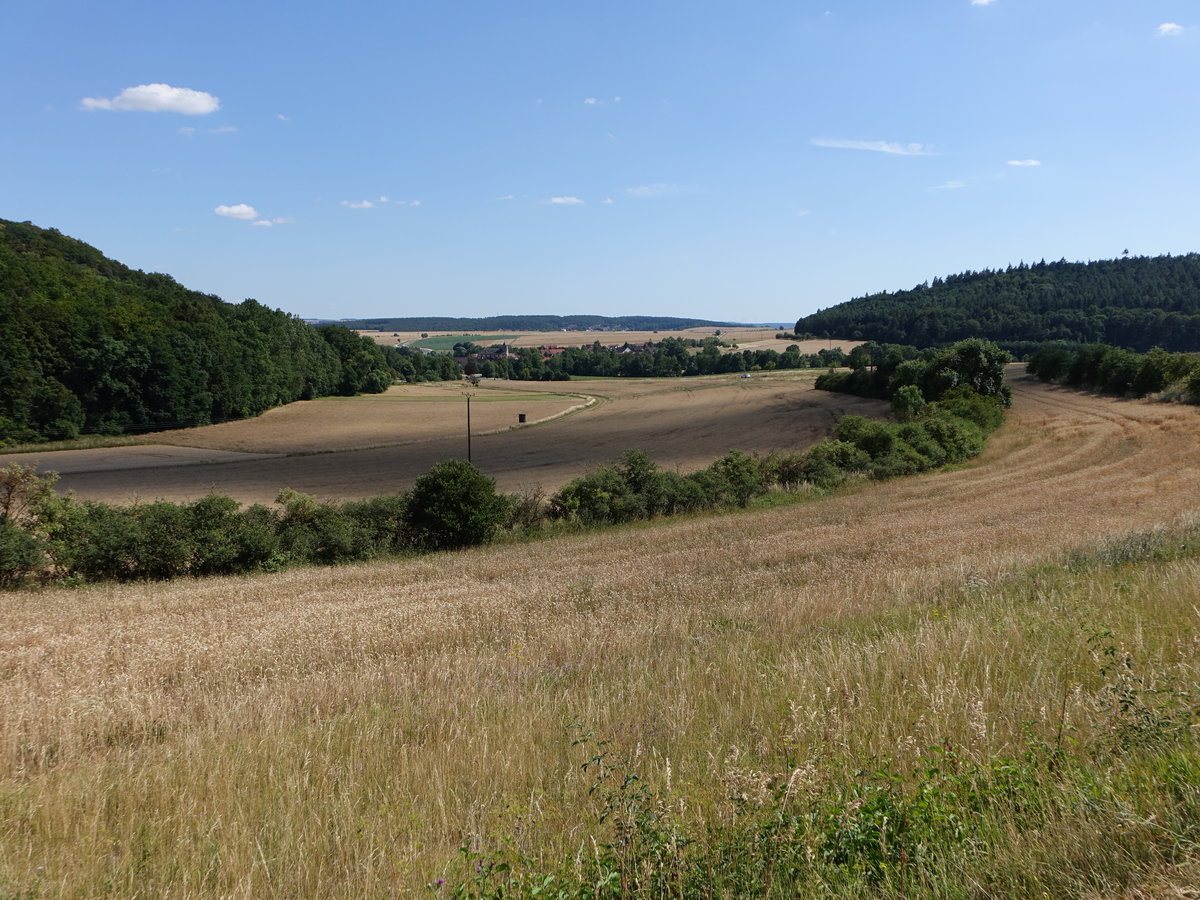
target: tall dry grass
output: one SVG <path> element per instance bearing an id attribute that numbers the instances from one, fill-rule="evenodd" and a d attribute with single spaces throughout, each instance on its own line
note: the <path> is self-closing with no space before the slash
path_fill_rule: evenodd
<path id="1" fill-rule="evenodd" d="M 975 466 L 774 510 L 644 525 L 526 545 L 389 563 L 241 578 L 5 595 L 0 628 L 0 896 L 351 897 L 416 894 L 434 879 L 459 877 L 456 848 L 507 845 L 514 853 L 549 861 L 572 858 L 596 832 L 595 811 L 569 725 L 582 722 L 673 800 L 684 823 L 727 820 L 731 790 L 752 795 L 766 773 L 807 766 L 814 781 L 840 776 L 849 761 L 888 758 L 916 767 L 931 745 L 952 745 L 978 761 L 1021 745 L 1028 734 L 1086 736 L 1106 726 L 1111 692 L 1100 672 L 1095 635 L 1104 632 L 1153 679 L 1197 684 L 1197 563 L 1190 559 L 1101 570 L 1030 569 L 1100 536 L 1161 523 L 1179 524 L 1200 495 L 1193 412 L 1092 398 L 1021 384 L 1014 418 Z M 1083 852 L 1103 835 L 1078 824 L 1046 836 L 1050 862 L 1081 853 L 1080 872 L 1099 866 Z M 1104 876 L 1176 885 L 1180 860 L 1137 860 Z M 1017 833 L 996 844 L 993 866 L 1036 858 Z"/>

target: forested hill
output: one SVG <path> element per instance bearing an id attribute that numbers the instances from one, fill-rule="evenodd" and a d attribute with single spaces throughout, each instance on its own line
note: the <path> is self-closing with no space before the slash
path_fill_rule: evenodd
<path id="1" fill-rule="evenodd" d="M 1052 262 L 953 275 L 906 291 L 876 294 L 848 301 L 798 320 L 797 332 L 920 346 L 944 345 L 967 337 L 982 337 L 1004 344 L 1053 341 L 1100 342 L 1141 351 L 1157 346 L 1173 351 L 1200 351 L 1200 253 L 1181 256 L 1140 257 L 1084 263 Z"/>
<path id="2" fill-rule="evenodd" d="M 393 378 L 383 352 L 374 343 L 340 327 L 314 329 L 299 319 L 249 300 L 236 305 L 184 288 L 167 275 L 131 270 L 86 244 L 49 229 L 0 219 L 0 443 L 71 437 L 81 432 L 112 433 L 199 424 L 252 415 L 279 404 L 322 395 L 382 391 Z"/>
<path id="3" fill-rule="evenodd" d="M 734 323 L 685 318 L 642 316 L 609 317 L 598 315 L 503 315 L 480 318 L 438 317 L 401 317 L 342 320 L 338 323 L 354 329 L 401 332 L 538 331 L 583 330 L 594 329 L 624 331 L 680 330 L 695 327 L 724 327 Z"/>

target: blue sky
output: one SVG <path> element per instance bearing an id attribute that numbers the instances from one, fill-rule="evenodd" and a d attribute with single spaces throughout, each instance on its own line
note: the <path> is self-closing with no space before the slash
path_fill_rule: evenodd
<path id="1" fill-rule="evenodd" d="M 675 315 L 781 323 L 863 293 L 906 288 L 937 275 L 1045 258 L 1090 259 L 1200 250 L 1200 6 L 1193 0 L 861 0 L 709 2 L 538 0 L 352 0 L 309 8 L 270 0 L 189 4 L 40 0 L 6 8 L 0 42 L 7 75 L 0 89 L 0 216 L 59 229 L 136 268 L 169 273 L 186 285 L 236 302 L 246 297 L 308 317 L 578 313 Z"/>

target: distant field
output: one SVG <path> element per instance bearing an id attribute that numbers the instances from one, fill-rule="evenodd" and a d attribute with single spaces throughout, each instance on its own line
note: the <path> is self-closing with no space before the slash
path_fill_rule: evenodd
<path id="1" fill-rule="evenodd" d="M 598 341 L 603 345 L 639 344 L 674 337 L 700 340 L 713 336 L 720 330 L 720 340 L 730 343 L 737 343 L 740 349 L 754 349 L 769 348 L 781 351 L 794 341 L 776 339 L 776 328 L 693 328 L 676 331 L 623 331 L 516 332 L 505 335 L 485 335 L 444 332 L 429 332 L 427 339 L 415 332 L 395 332 L 361 331 L 357 333 L 370 337 L 378 343 L 393 346 L 397 344 L 417 345 L 431 349 L 449 350 L 457 341 L 470 340 L 485 347 L 508 340 L 513 347 L 562 346 L 588 346 Z M 835 340 L 800 342 L 803 352 L 810 353 L 833 345 L 848 350 L 860 342 Z"/>
<path id="2" fill-rule="evenodd" d="M 823 438 L 838 416 L 851 411 L 874 416 L 887 410 L 881 402 L 813 390 L 814 371 L 761 373 L 746 379 L 728 375 L 678 379 L 614 379 L 573 382 L 483 382 L 472 401 L 472 460 L 508 491 L 536 484 L 549 491 L 630 449 L 645 449 L 660 464 L 685 471 L 701 468 L 731 448 L 760 452 L 802 449 Z M 198 458 L 191 465 L 163 464 L 165 449 L 155 465 L 148 465 L 145 447 L 115 447 L 91 450 L 30 453 L 1 458 L 63 472 L 61 485 L 84 497 L 125 503 L 135 498 L 193 499 L 215 489 L 245 502 L 269 502 L 284 486 L 332 499 L 371 496 L 406 488 L 439 460 L 466 456 L 466 383 L 435 383 L 392 387 L 386 394 L 293 403 L 253 419 L 156 435 L 157 444 L 214 451 L 211 459 Z M 216 457 L 229 452 L 277 454 L 272 459 Z M 526 413 L 527 427 L 517 427 L 519 413 Z"/>
<path id="3" fill-rule="evenodd" d="M 477 874 L 459 847 L 566 865 L 613 837 L 585 762 L 594 747 L 573 747 L 574 722 L 594 731 L 610 764 L 627 764 L 663 802 L 651 809 L 698 832 L 754 812 L 771 787 L 785 787 L 803 816 L 844 785 L 847 866 L 801 893 L 748 887 L 738 896 L 1191 897 L 1199 880 L 1195 740 L 1168 741 L 1174 692 L 1192 708 L 1200 682 L 1200 561 L 1144 562 L 1144 535 L 1062 566 L 1060 554 L 1133 529 L 1179 524 L 1200 505 L 1200 409 L 1096 397 L 1016 379 L 1013 415 L 976 462 L 956 470 L 860 486 L 831 497 L 770 510 L 682 519 L 414 559 L 245 577 L 21 592 L 0 607 L 0 896 L 293 897 L 451 896 L 449 885 Z M 648 425 L 657 418 L 701 444 L 707 431 L 761 435 L 829 414 L 799 382 L 750 379 L 751 385 L 624 384 L 594 410 L 507 437 L 533 443 L 580 449 L 609 429 L 622 429 L 611 447 L 651 433 L 665 450 L 680 446 Z M 851 792 L 883 765 L 904 786 L 939 765 L 944 776 L 908 810 L 954 813 L 907 823 L 943 838 L 933 860 L 896 857 L 929 880 L 891 893 L 850 866 L 888 849 L 887 795 Z M 1032 746 L 1090 766 L 1090 746 L 1114 748 L 1076 783 L 1023 754 Z M 498 436 L 479 441 L 489 456 L 504 447 Z M 725 429 L 705 409 L 735 417 Z"/>
<path id="4" fill-rule="evenodd" d="M 519 335 L 513 334 L 439 334 L 407 342 L 407 345 L 437 351 L 450 351 L 456 343 L 471 342 L 485 347 L 493 344 L 513 341 Z M 368 334 L 374 338 L 374 332 Z"/>

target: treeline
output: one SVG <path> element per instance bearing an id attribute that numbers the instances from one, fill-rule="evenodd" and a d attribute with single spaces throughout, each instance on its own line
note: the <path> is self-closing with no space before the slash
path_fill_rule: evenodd
<path id="1" fill-rule="evenodd" d="M 816 388 L 888 400 L 910 405 L 941 400 L 951 389 L 966 387 L 985 397 L 995 398 L 1005 407 L 1011 405 L 1011 388 L 1004 382 L 1004 365 L 1012 360 L 1011 354 L 989 341 L 973 338 L 957 342 L 948 348 L 919 350 L 915 347 L 867 342 L 853 349 L 847 358 L 848 372 L 831 372 L 818 377 L 815 384 Z"/>
<path id="2" fill-rule="evenodd" d="M 1142 355 L 1119 347 L 1098 344 L 1078 347 L 1045 346 L 1032 355 L 1027 364 L 1027 372 L 1046 382 L 1053 382 L 1115 395 L 1142 397 L 1152 394 L 1162 395 L 1162 399 L 1200 402 L 1200 355 L 1168 352 L 1157 347 Z"/>
<path id="3" fill-rule="evenodd" d="M 1012 266 L 1002 270 L 969 271 L 924 283 L 906 291 L 880 293 L 854 299 L 797 320 L 796 332 L 858 340 L 865 339 L 925 347 L 945 345 L 968 337 L 985 337 L 1019 353 L 1028 345 L 1056 341 L 1091 343 L 1102 342 L 1142 352 L 1156 346 L 1172 351 L 1200 351 L 1200 255 L 1139 257 L 1083 263 L 1057 262 Z"/>
<path id="4" fill-rule="evenodd" d="M 297 399 L 384 391 L 396 375 L 379 346 L 340 326 L 313 328 L 297 318 L 250 300 L 234 305 L 185 288 L 166 275 L 131 270 L 84 243 L 33 225 L 0 220 L 0 407 L 0 444 L 70 438 L 82 433 L 118 433 L 207 424 L 252 415 Z"/>
<path id="5" fill-rule="evenodd" d="M 450 332 L 528 331 L 597 330 L 626 331 L 680 330 L 696 327 L 725 327 L 735 323 L 721 322 L 688 318 L 652 316 L 632 316 L 612 317 L 597 315 L 504 315 L 478 318 L 462 317 L 389 317 L 339 320 L 338 324 L 354 329 L 403 332 L 440 331 Z"/>
<path id="6" fill-rule="evenodd" d="M 605 347 L 598 341 L 591 346 L 566 348 L 555 356 L 545 357 L 540 349 L 522 348 L 511 351 L 510 358 L 467 360 L 466 374 L 520 380 L 566 380 L 571 376 L 674 377 L 839 366 L 843 364 L 846 355 L 839 349 L 825 349 L 813 354 L 801 354 L 798 345 L 791 345 L 782 352 L 770 349 L 722 352 L 720 341 L 716 337 L 702 341 L 674 338 L 667 338 L 651 347 Z"/>

